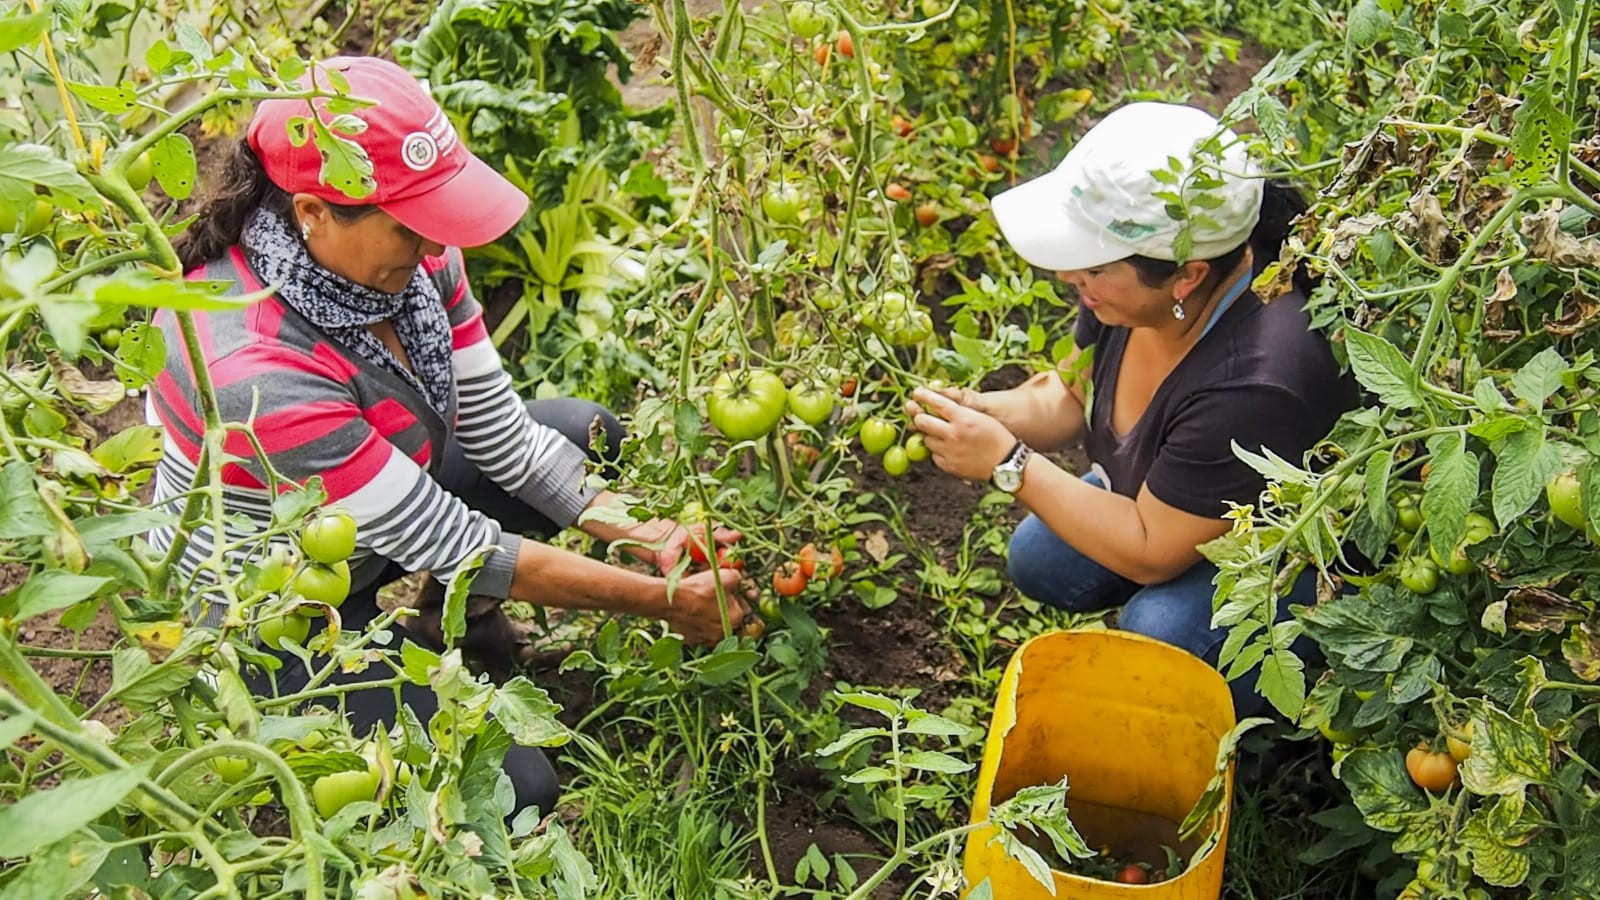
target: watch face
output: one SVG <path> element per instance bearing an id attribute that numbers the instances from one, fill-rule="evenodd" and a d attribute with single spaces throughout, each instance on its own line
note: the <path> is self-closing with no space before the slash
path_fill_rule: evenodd
<path id="1" fill-rule="evenodd" d="M 1001 490 L 1010 493 L 1014 493 L 1021 487 L 1021 472 L 1010 468 L 1003 468 L 996 471 L 993 475 L 994 484 Z"/>

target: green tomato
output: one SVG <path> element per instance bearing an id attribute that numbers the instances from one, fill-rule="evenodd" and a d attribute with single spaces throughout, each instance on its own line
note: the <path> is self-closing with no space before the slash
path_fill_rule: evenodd
<path id="1" fill-rule="evenodd" d="M 351 579 L 348 563 L 341 561 L 330 566 L 308 561 L 290 580 L 290 588 L 306 600 L 334 607 L 340 606 L 349 595 Z"/>
<path id="2" fill-rule="evenodd" d="M 883 467 L 888 475 L 895 477 L 903 476 L 909 469 L 910 464 L 906 449 L 902 446 L 897 444 L 888 448 L 883 455 Z"/>
<path id="3" fill-rule="evenodd" d="M 826 422 L 832 414 L 835 402 L 833 390 L 816 382 L 807 381 L 797 383 L 788 389 L 788 406 L 802 421 L 811 426 L 817 426 Z"/>
<path id="4" fill-rule="evenodd" d="M 210 766 L 222 780 L 230 784 L 238 783 L 248 776 L 253 770 L 254 766 L 251 760 L 239 757 L 229 756 L 213 756 L 208 761 Z"/>
<path id="5" fill-rule="evenodd" d="M 1433 561 L 1419 557 L 1414 557 L 1400 562 L 1400 582 L 1416 594 L 1432 594 L 1439 586 L 1439 569 L 1433 565 Z"/>
<path id="6" fill-rule="evenodd" d="M 1465 546 L 1472 546 L 1482 542 L 1493 536 L 1497 530 L 1492 520 L 1485 516 L 1477 513 L 1470 513 L 1467 517 L 1463 542 Z"/>
<path id="7" fill-rule="evenodd" d="M 260 563 L 255 584 L 256 590 L 262 593 L 278 592 L 284 588 L 294 570 L 299 565 L 299 560 L 294 550 L 284 545 L 275 545 L 269 551 L 265 560 Z"/>
<path id="8" fill-rule="evenodd" d="M 893 445 L 898 435 L 897 428 L 892 424 L 883 418 L 874 416 L 866 420 L 860 430 L 860 438 L 864 449 L 871 455 L 881 455 Z"/>
<path id="9" fill-rule="evenodd" d="M 34 197 L 30 206 L 26 201 L 19 207 L 0 206 L 0 233 L 11 233 L 17 231 L 20 223 L 22 236 L 31 236 L 42 232 L 48 227 L 55 212 L 55 205 L 44 197 Z"/>
<path id="10" fill-rule="evenodd" d="M 909 461 L 914 463 L 921 462 L 929 458 L 930 452 L 926 445 L 924 435 L 917 433 L 909 436 L 905 443 L 906 454 Z"/>
<path id="11" fill-rule="evenodd" d="M 126 173 L 126 177 L 130 187 L 136 192 L 143 192 L 149 185 L 153 177 L 153 162 L 148 150 L 138 156 L 129 166 Z"/>
<path id="12" fill-rule="evenodd" d="M 319 516 L 306 526 L 301 537 L 301 546 L 307 557 L 317 562 L 331 565 L 347 560 L 356 548 L 357 523 L 351 515 L 342 511 L 328 511 Z"/>
<path id="13" fill-rule="evenodd" d="M 1363 736 L 1364 731 L 1360 729 L 1336 729 L 1331 722 L 1324 722 L 1319 724 L 1318 728 L 1324 738 L 1332 743 L 1344 745 L 1351 744 Z"/>
<path id="14" fill-rule="evenodd" d="M 1575 472 L 1569 470 L 1558 474 L 1546 484 L 1546 498 L 1555 517 L 1573 528 L 1581 529 L 1585 527 L 1587 522 L 1582 503 L 1581 484 Z"/>
<path id="15" fill-rule="evenodd" d="M 275 650 L 282 650 L 284 640 L 289 639 L 303 646 L 310 632 L 310 623 L 305 617 L 291 614 L 276 616 L 261 622 L 257 625 L 257 636 L 263 644 Z"/>
<path id="16" fill-rule="evenodd" d="M 354 770 L 332 773 L 319 777 L 312 785 L 313 799 L 318 812 L 324 818 L 329 818 L 351 803 L 374 800 L 379 786 L 379 777 L 369 770 Z"/>
<path id="17" fill-rule="evenodd" d="M 807 205 L 805 196 L 797 189 L 786 184 L 781 184 L 762 195 L 761 206 L 766 216 L 772 221 L 779 224 L 792 224 L 798 221 L 800 212 Z"/>
<path id="18" fill-rule="evenodd" d="M 1420 528 L 1424 521 L 1416 498 L 1409 494 L 1401 496 L 1395 503 L 1398 523 L 1401 529 L 1408 533 L 1414 533 Z"/>
<path id="19" fill-rule="evenodd" d="M 769 433 L 783 417 L 787 400 L 787 390 L 781 378 L 768 370 L 755 369 L 737 376 L 724 370 L 714 381 L 707 399 L 707 414 L 712 425 L 732 441 L 752 440 Z"/>
<path id="20" fill-rule="evenodd" d="M 1433 563 L 1440 569 L 1456 575 L 1461 575 L 1469 573 L 1475 569 L 1475 565 L 1465 553 L 1465 545 L 1458 545 L 1452 552 L 1448 561 L 1441 558 L 1435 549 L 1430 547 L 1430 556 Z"/>
<path id="21" fill-rule="evenodd" d="M 787 12 L 787 21 L 792 31 L 800 37 L 808 41 L 827 29 L 830 23 L 827 16 L 808 0 L 799 0 L 790 5 Z"/>
<path id="22" fill-rule="evenodd" d="M 113 326 L 105 329 L 99 335 L 99 341 L 104 348 L 111 351 L 115 351 L 121 344 L 123 333 L 121 328 Z"/>

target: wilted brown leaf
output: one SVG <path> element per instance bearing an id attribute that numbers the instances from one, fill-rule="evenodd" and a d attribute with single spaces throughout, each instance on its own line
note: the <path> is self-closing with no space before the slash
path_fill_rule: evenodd
<path id="1" fill-rule="evenodd" d="M 1559 209 L 1554 207 L 1523 217 L 1521 230 L 1530 254 L 1558 266 L 1567 267 L 1589 267 L 1600 265 L 1600 240 L 1588 239 L 1581 240 L 1563 231 L 1559 223 Z"/>
<path id="2" fill-rule="evenodd" d="M 1585 608 L 1566 597 L 1551 591 L 1539 588 L 1526 587 L 1512 591 L 1507 597 L 1508 605 L 1506 620 L 1508 626 L 1526 632 L 1563 632 L 1571 623 L 1585 620 L 1588 614 Z"/>
<path id="3" fill-rule="evenodd" d="M 1596 635 L 1588 622 L 1575 626 L 1568 634 L 1562 645 L 1563 657 L 1576 676 L 1587 682 L 1600 681 L 1600 635 Z"/>

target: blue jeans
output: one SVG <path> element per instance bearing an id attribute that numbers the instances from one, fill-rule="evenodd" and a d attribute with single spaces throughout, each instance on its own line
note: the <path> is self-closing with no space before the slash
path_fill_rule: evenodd
<path id="1" fill-rule="evenodd" d="M 1008 567 L 1010 578 L 1022 594 L 1043 604 L 1074 613 L 1092 613 L 1123 605 L 1117 620 L 1118 629 L 1141 634 L 1181 648 L 1215 666 L 1228 629 L 1211 627 L 1216 567 L 1204 559 L 1169 582 L 1142 586 L 1093 561 L 1056 535 L 1035 515 L 1029 515 L 1018 527 L 1009 544 Z M 1255 669 L 1230 682 L 1237 717 L 1259 714 L 1266 708 L 1266 700 L 1253 690 L 1256 677 Z M 1278 601 L 1279 620 L 1288 619 L 1290 604 L 1312 604 L 1316 598 L 1315 570 L 1304 571 L 1288 596 Z M 1310 641 L 1302 636 L 1293 649 L 1307 660 L 1316 652 Z M 1091 472 L 1082 479 L 1098 487 L 1103 483 Z"/>

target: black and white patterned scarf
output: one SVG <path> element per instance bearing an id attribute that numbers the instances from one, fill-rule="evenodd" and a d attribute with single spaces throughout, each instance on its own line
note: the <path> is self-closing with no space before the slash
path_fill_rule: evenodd
<path id="1" fill-rule="evenodd" d="M 392 370 L 418 388 L 436 411 L 445 416 L 455 392 L 451 334 L 448 318 L 436 286 L 419 265 L 403 292 L 391 294 L 352 282 L 325 269 L 311 257 L 304 244 L 283 217 L 259 207 L 246 220 L 240 244 L 251 267 L 264 283 L 276 286 L 279 297 L 315 325 L 377 366 Z M 410 372 L 367 326 L 389 319 L 410 362 Z"/>

